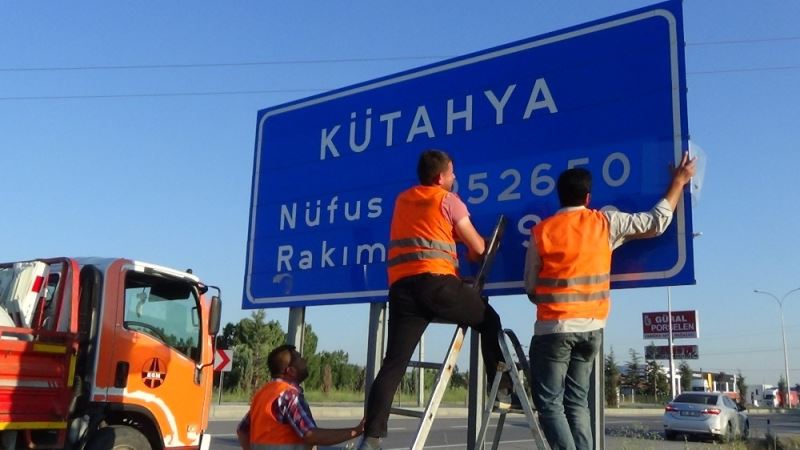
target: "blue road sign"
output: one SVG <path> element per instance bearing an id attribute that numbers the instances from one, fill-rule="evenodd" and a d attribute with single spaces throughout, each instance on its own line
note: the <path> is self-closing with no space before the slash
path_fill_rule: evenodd
<path id="1" fill-rule="evenodd" d="M 522 293 L 523 261 L 532 225 L 558 211 L 555 180 L 563 169 L 581 165 L 594 174 L 593 206 L 632 212 L 649 209 L 661 198 L 670 179 L 669 167 L 688 146 L 681 2 L 670 1 L 639 10 L 460 57 L 259 111 L 258 115 L 243 307 L 250 308 L 384 301 L 387 291 L 385 256 L 395 195 L 416 183 L 416 161 L 425 148 L 443 149 L 454 158 L 458 193 L 467 204 L 479 231 L 488 235 L 499 214 L 506 214 L 511 220 L 486 290 L 491 295 Z M 614 252 L 612 284 L 614 288 L 694 284 L 690 201 L 687 191 L 668 231 L 661 238 L 631 242 Z"/>

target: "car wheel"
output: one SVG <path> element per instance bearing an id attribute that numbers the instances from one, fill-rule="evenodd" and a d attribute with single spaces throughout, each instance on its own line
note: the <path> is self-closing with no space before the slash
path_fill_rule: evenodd
<path id="1" fill-rule="evenodd" d="M 669 430 L 665 430 L 664 432 L 665 440 L 672 441 L 670 440 L 675 440 L 677 437 L 677 433 L 674 431 Z"/>
<path id="2" fill-rule="evenodd" d="M 728 422 L 724 431 L 720 434 L 719 439 L 720 437 L 720 442 L 725 443 L 733 442 L 735 437 L 733 426 L 731 422 Z"/>

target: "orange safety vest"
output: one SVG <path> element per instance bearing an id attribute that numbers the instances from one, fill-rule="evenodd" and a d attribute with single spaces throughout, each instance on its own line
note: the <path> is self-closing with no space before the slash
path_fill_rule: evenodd
<path id="1" fill-rule="evenodd" d="M 542 264 L 534 290 L 534 302 L 537 306 L 537 321 L 561 321 L 579 318 L 586 318 L 603 320 L 607 319 L 610 307 L 610 274 L 612 249 L 609 243 L 609 223 L 602 212 L 588 209 L 582 209 L 557 214 L 539 223 L 532 229 Z"/>
<path id="2" fill-rule="evenodd" d="M 387 266 L 389 285 L 403 278 L 424 273 L 456 275 L 458 264 L 453 226 L 442 213 L 442 202 L 449 191 L 437 186 L 427 186 L 419 185 L 402 192 L 396 199 L 391 226 Z"/>
<path id="3" fill-rule="evenodd" d="M 278 446 L 302 444 L 303 440 L 288 423 L 280 423 L 273 413 L 273 405 L 280 395 L 288 389 L 298 389 L 293 385 L 281 380 L 272 380 L 264 385 L 255 395 L 251 404 L 250 417 L 250 442 L 260 448 L 269 448 L 269 446 Z"/>

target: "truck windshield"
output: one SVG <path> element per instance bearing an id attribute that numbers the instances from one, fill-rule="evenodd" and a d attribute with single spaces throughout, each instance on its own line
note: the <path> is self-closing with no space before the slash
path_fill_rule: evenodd
<path id="1" fill-rule="evenodd" d="M 125 328 L 150 335 L 162 341 L 184 355 L 196 361 L 200 361 L 200 327 L 199 304 L 195 289 L 190 283 L 160 276 L 135 272 L 127 272 L 125 284 L 125 303 L 124 324 Z"/>

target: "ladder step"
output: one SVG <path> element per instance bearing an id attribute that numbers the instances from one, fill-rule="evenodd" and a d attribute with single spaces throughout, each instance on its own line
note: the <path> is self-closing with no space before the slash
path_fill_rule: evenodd
<path id="1" fill-rule="evenodd" d="M 409 367 L 440 370 L 445 366 L 441 363 L 434 362 L 414 361 L 410 361 L 407 366 Z"/>
<path id="2" fill-rule="evenodd" d="M 391 415 L 392 414 L 406 416 L 419 418 L 423 418 L 425 414 L 424 411 L 401 408 L 392 407 L 390 410 Z"/>

